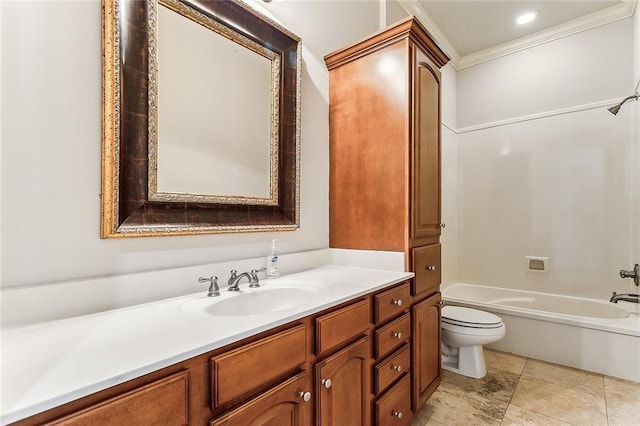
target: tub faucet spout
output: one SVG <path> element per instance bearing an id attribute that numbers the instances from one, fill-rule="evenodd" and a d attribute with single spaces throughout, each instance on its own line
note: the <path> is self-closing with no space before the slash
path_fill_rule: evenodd
<path id="1" fill-rule="evenodd" d="M 618 303 L 618 301 L 625 301 L 629 302 L 640 303 L 639 295 L 637 294 L 618 294 L 614 291 L 611 296 L 612 297 L 608 300 L 613 303 Z"/>

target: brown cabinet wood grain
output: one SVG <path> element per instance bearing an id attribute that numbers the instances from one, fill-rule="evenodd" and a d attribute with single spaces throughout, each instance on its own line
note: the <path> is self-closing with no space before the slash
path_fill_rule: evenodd
<path id="1" fill-rule="evenodd" d="M 398 383 L 375 402 L 375 424 L 379 426 L 400 426 L 409 425 L 412 419 L 411 412 L 411 403 L 407 396 L 411 391 L 409 376 L 405 375 Z"/>
<path id="2" fill-rule="evenodd" d="M 237 408 L 210 422 L 210 426 L 305 426 L 310 425 L 312 421 L 313 404 L 311 378 L 309 373 L 303 372 L 253 399 Z"/>
<path id="3" fill-rule="evenodd" d="M 409 340 L 411 336 L 411 323 L 409 314 L 406 314 L 382 327 L 378 328 L 374 333 L 375 339 L 375 357 L 379 358 L 384 356 L 396 349 Z"/>
<path id="4" fill-rule="evenodd" d="M 441 74 L 439 70 L 449 60 L 416 19 L 408 18 L 358 43 L 325 56 L 325 62 L 329 71 L 330 157 L 330 195 L 330 247 L 376 250 L 406 251 L 412 246 L 425 244 L 426 239 L 440 236 L 441 207 L 440 90 Z"/>
<path id="5" fill-rule="evenodd" d="M 370 426 L 370 367 L 371 347 L 369 337 L 365 337 L 324 360 L 317 363 L 315 367 L 315 373 L 317 404 L 317 417 L 316 424 L 322 426 L 338 425 L 361 426 Z"/>
<path id="6" fill-rule="evenodd" d="M 211 358 L 211 399 L 212 409 L 241 396 L 245 393 L 277 379 L 285 374 L 303 366 L 306 360 L 307 344 L 306 329 L 305 325 L 299 325 L 239 348 Z"/>
<path id="7" fill-rule="evenodd" d="M 105 401 L 59 419 L 44 424 L 54 426 L 80 426 L 113 425 L 145 426 L 153 424 L 188 425 L 188 371 L 182 371 Z"/>
<path id="8" fill-rule="evenodd" d="M 438 291 L 441 282 L 439 237 L 441 232 L 441 109 L 440 105 L 441 77 L 440 68 L 450 60 L 416 19 L 410 17 L 353 45 L 327 55 L 324 60 L 329 70 L 330 156 L 330 246 L 338 248 L 397 251 L 405 253 L 405 268 L 416 273 L 410 290 L 417 301 Z M 434 331 L 439 325 L 439 313 L 437 309 L 417 320 L 421 330 L 431 330 L 428 334 L 412 335 L 412 348 L 423 350 L 419 355 L 413 354 L 414 366 L 421 362 L 425 363 L 411 373 L 420 376 L 413 381 L 413 395 L 420 395 L 416 400 L 425 401 L 430 388 L 416 388 L 428 380 L 435 384 L 439 377 L 439 362 L 425 348 L 439 346 L 439 334 Z M 376 299 L 375 312 L 376 324 L 389 320 L 399 312 Z M 377 329 L 374 355 L 378 358 L 398 346 L 384 346 L 391 341 L 382 337 Z"/>
<path id="9" fill-rule="evenodd" d="M 412 263 L 415 276 L 413 283 L 412 293 L 415 295 L 423 294 L 428 295 L 438 291 L 441 281 L 441 244 L 433 244 L 412 249 Z"/>
<path id="10" fill-rule="evenodd" d="M 440 72 L 424 52 L 412 45 L 414 61 L 414 70 L 413 77 L 415 98 L 413 122 L 414 140 L 412 161 L 413 165 L 411 207 L 412 216 L 411 227 L 411 239 L 417 239 L 437 235 L 441 233 L 441 193 L 440 110 L 439 105 L 440 93 Z"/>
<path id="11" fill-rule="evenodd" d="M 389 290 L 379 293 L 374 296 L 374 320 L 377 325 L 398 315 L 409 308 L 411 303 L 410 288 L 410 284 L 406 282 Z"/>
<path id="12" fill-rule="evenodd" d="M 316 329 L 316 339 L 317 355 L 322 354 L 337 347 L 355 337 L 368 331 L 371 321 L 371 303 L 369 298 L 367 298 L 325 315 L 319 317 L 315 319 Z"/>
<path id="13" fill-rule="evenodd" d="M 412 322 L 414 338 L 412 347 L 413 353 L 413 409 L 417 410 L 435 390 L 440 382 L 441 365 L 440 361 L 441 357 L 440 339 L 441 335 L 440 322 L 440 304 L 441 298 L 439 292 L 412 307 Z"/>
<path id="14" fill-rule="evenodd" d="M 398 379 L 406 373 L 410 371 L 410 349 L 408 345 L 404 345 L 403 347 L 375 366 L 373 371 L 374 393 L 378 394 L 382 392 Z"/>

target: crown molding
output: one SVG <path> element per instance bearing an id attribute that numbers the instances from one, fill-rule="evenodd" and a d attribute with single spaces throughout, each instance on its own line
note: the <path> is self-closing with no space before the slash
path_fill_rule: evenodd
<path id="1" fill-rule="evenodd" d="M 429 30 L 432 36 L 450 57 L 452 66 L 457 70 L 462 69 L 537 46 L 555 40 L 633 16 L 636 8 L 637 0 L 624 0 L 620 3 L 597 12 L 592 13 L 526 36 L 461 57 L 442 31 L 420 4 L 419 0 L 410 0 L 399 3 L 407 13 L 415 15 Z"/>
<path id="2" fill-rule="evenodd" d="M 410 15 L 416 16 L 422 25 L 426 28 L 427 32 L 440 48 L 450 58 L 450 62 L 457 70 L 457 65 L 461 58 L 459 54 L 436 23 L 420 4 L 418 0 L 399 1 L 398 4 Z"/>

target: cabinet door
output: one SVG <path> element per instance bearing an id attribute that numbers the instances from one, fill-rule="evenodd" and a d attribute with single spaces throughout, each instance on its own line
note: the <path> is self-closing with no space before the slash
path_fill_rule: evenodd
<path id="1" fill-rule="evenodd" d="M 317 425 L 344 425 L 355 426 L 360 425 L 369 426 L 370 398 L 370 355 L 371 351 L 369 338 L 365 337 L 330 357 L 316 364 L 315 370 L 316 376 L 316 393 L 318 402 L 317 409 Z"/>
<path id="2" fill-rule="evenodd" d="M 189 371 L 182 371 L 172 375 L 100 403 L 73 414 L 46 424 L 52 426 L 130 425 L 138 425 L 143 426 L 155 424 L 188 425 L 187 395 Z"/>
<path id="3" fill-rule="evenodd" d="M 413 115 L 414 119 L 413 130 L 412 176 L 413 180 L 412 184 L 413 192 L 411 199 L 412 216 L 411 235 L 413 239 L 439 235 L 441 218 L 440 201 L 441 194 L 440 185 L 440 101 L 440 73 L 423 52 L 414 46 L 415 54 L 414 74 L 413 78 L 415 98 Z"/>
<path id="4" fill-rule="evenodd" d="M 435 390 L 440 382 L 441 362 L 440 335 L 440 306 L 441 296 L 439 292 L 421 302 L 416 304 L 412 308 L 413 338 L 413 410 L 417 411 Z"/>
<path id="5" fill-rule="evenodd" d="M 412 270 L 415 274 L 413 281 L 412 291 L 414 295 L 429 295 L 438 291 L 441 283 L 441 244 L 434 244 L 432 245 L 417 247 L 413 248 L 411 252 L 412 256 Z"/>
<path id="6" fill-rule="evenodd" d="M 255 398 L 232 411 L 210 422 L 209 426 L 305 426 L 311 424 L 311 418 L 313 399 L 310 394 L 311 384 L 308 372 L 303 372 Z"/>

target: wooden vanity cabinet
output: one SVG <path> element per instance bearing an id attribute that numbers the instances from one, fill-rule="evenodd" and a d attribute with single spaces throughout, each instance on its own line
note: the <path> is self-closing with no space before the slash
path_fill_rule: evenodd
<path id="1" fill-rule="evenodd" d="M 350 46 L 329 54 L 324 58 L 329 72 L 330 148 L 330 247 L 337 248 L 404 252 L 406 270 L 415 273 L 411 288 L 412 303 L 420 303 L 411 312 L 412 380 L 408 381 L 414 398 L 413 410 L 417 409 L 435 389 L 440 378 L 439 339 L 439 309 L 422 300 L 438 293 L 441 280 L 439 237 L 441 233 L 441 112 L 440 103 L 441 77 L 440 68 L 450 60 L 415 18 L 410 17 Z"/>
<path id="2" fill-rule="evenodd" d="M 449 60 L 415 18 L 408 18 L 360 42 L 325 56 L 325 62 L 329 71 L 330 155 L 329 189 L 330 193 L 330 247 L 372 250 L 403 251 L 410 257 L 409 248 L 437 242 L 441 227 L 440 100 L 440 68 Z"/>
<path id="3" fill-rule="evenodd" d="M 143 425 L 156 424 L 225 426 L 234 425 L 333 425 L 366 426 L 386 423 L 378 421 L 378 413 L 384 413 L 385 422 L 396 417 L 387 417 L 387 407 L 402 413 L 406 422 L 412 413 L 402 405 L 411 401 L 409 382 L 411 351 L 411 281 L 405 281 L 381 291 L 361 296 L 337 306 L 261 333 L 35 415 L 13 424 L 22 426 L 41 425 Z"/>

